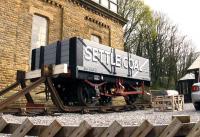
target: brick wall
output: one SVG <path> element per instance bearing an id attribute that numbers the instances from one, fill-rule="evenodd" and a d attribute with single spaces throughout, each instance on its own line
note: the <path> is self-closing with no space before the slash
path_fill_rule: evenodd
<path id="1" fill-rule="evenodd" d="M 122 25 L 118 22 L 96 13 L 88 9 L 81 5 L 71 1 L 71 0 L 65 1 L 67 0 L 0 0 L 0 89 L 11 83 L 15 81 L 15 72 L 19 69 L 27 71 L 30 69 L 29 62 L 30 54 L 31 42 L 32 20 L 33 14 L 38 14 L 44 16 L 48 18 L 49 25 L 48 32 L 49 32 L 48 39 L 49 43 L 69 37 L 78 36 L 83 38 L 90 39 L 92 33 L 93 34 L 100 36 L 103 44 L 111 46 L 123 50 L 123 32 Z"/>

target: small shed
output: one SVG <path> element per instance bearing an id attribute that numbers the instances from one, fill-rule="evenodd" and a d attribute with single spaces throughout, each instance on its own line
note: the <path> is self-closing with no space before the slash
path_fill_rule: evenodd
<path id="1" fill-rule="evenodd" d="M 183 94 L 186 102 L 191 102 L 191 88 L 193 84 L 199 82 L 200 80 L 199 72 L 200 68 L 200 55 L 192 64 L 188 69 L 187 72 L 188 70 L 188 74 L 187 74 L 181 78 L 179 79 L 177 87 L 180 94 Z"/>
<path id="2" fill-rule="evenodd" d="M 195 82 L 196 82 L 200 81 L 199 75 L 200 63 L 200 55 L 192 64 L 188 69 L 188 72 L 194 73 L 195 77 Z"/>
<path id="3" fill-rule="evenodd" d="M 183 94 L 184 96 L 185 103 L 186 102 L 191 102 L 191 88 L 193 84 L 194 82 L 195 84 L 195 75 L 193 73 L 189 73 L 187 74 L 181 78 L 179 79 L 178 84 L 178 88 L 179 94 Z"/>

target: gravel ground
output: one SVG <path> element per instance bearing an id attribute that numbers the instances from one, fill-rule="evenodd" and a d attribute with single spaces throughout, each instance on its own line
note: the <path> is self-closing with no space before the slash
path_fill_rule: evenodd
<path id="1" fill-rule="evenodd" d="M 190 115 L 191 117 L 191 122 L 196 122 L 200 120 L 200 111 L 196 111 L 191 103 L 189 103 L 184 105 L 184 111 L 166 112 L 154 112 L 154 109 L 124 112 L 120 112 L 103 114 L 79 114 L 69 113 L 63 114 L 59 116 L 42 116 L 28 117 L 34 124 L 45 125 L 49 125 L 53 120 L 57 119 L 62 125 L 75 126 L 79 125 L 83 120 L 86 120 L 90 125 L 95 126 L 100 126 L 98 127 L 105 126 L 109 126 L 114 120 L 118 121 L 121 125 L 126 126 L 131 126 L 140 124 L 146 119 L 151 123 L 155 125 L 160 124 L 167 124 L 171 122 L 172 115 Z M 22 123 L 27 117 L 20 116 L 6 115 L 1 116 L 8 122 L 13 123 Z"/>

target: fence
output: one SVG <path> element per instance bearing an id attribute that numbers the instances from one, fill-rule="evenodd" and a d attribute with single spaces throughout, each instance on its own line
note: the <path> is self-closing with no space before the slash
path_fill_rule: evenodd
<path id="1" fill-rule="evenodd" d="M 11 134 L 11 137 L 22 137 L 26 135 L 44 137 L 99 137 L 187 137 L 199 137 L 200 135 L 200 122 L 196 123 L 184 123 L 191 121 L 186 119 L 189 117 L 183 118 L 185 117 L 176 117 L 175 115 L 172 121 L 169 125 L 154 125 L 154 126 L 146 120 L 139 126 L 125 127 L 121 126 L 118 122 L 114 121 L 110 126 L 106 127 L 93 127 L 90 125 L 85 121 L 83 121 L 78 127 L 63 126 L 56 120 L 54 120 L 51 124 L 47 126 L 43 125 L 34 125 L 28 118 L 21 124 L 7 123 L 1 116 L 0 119 L 0 133 L 5 134 Z"/>

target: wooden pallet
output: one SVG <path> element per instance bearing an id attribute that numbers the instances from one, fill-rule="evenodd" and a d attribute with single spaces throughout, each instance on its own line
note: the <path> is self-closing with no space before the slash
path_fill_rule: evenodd
<path id="1" fill-rule="evenodd" d="M 183 110 L 184 102 L 184 95 L 179 95 L 175 96 L 157 96 L 153 97 L 152 102 L 153 100 L 153 105 L 154 111 L 176 111 L 174 110 L 178 111 L 182 111 Z"/>

